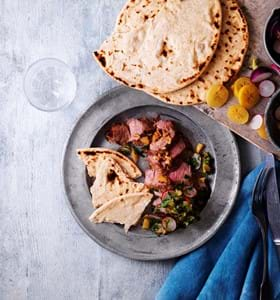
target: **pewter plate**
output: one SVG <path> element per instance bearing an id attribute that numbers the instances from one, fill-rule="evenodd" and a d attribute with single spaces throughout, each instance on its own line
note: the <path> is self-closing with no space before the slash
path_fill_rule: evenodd
<path id="1" fill-rule="evenodd" d="M 223 223 L 233 207 L 240 183 L 240 163 L 237 145 L 231 132 L 192 107 L 172 106 L 165 104 L 142 92 L 122 87 L 118 87 L 105 94 L 85 112 L 75 126 L 68 140 L 65 148 L 62 171 L 65 192 L 68 205 L 75 219 L 85 232 L 98 244 L 115 253 L 132 259 L 143 260 L 159 260 L 177 257 L 192 251 L 200 246 L 212 237 Z M 140 226 L 134 228 L 126 234 L 121 226 L 113 224 L 92 224 L 88 219 L 93 210 L 84 165 L 78 158 L 75 149 L 93 146 L 102 146 L 114 148 L 104 140 L 104 132 L 113 122 L 135 116 L 151 116 L 158 114 L 165 118 L 173 119 L 181 127 L 181 131 L 187 136 L 194 146 L 198 141 L 206 144 L 209 151 L 215 159 L 215 173 L 211 179 L 212 192 L 209 200 L 202 212 L 200 221 L 184 229 L 180 229 L 169 235 L 158 237 L 152 233 L 142 230 Z"/>

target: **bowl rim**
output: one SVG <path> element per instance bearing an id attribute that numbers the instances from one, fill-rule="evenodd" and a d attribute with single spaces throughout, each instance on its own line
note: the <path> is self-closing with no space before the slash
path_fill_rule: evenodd
<path id="1" fill-rule="evenodd" d="M 268 125 L 268 113 L 272 105 L 277 97 L 280 97 L 280 88 L 278 88 L 278 89 L 275 93 L 269 100 L 268 104 L 266 106 L 264 117 L 265 117 L 264 119 L 266 130 L 269 140 L 273 145 L 279 149 L 280 149 L 280 144 L 277 144 L 274 140 L 272 136 L 270 131 L 270 127 Z"/>
<path id="2" fill-rule="evenodd" d="M 272 56 L 268 48 L 266 40 L 266 37 L 268 26 L 273 16 L 277 13 L 279 13 L 280 16 L 280 6 L 274 8 L 271 13 L 268 17 L 265 23 L 263 34 L 263 36 L 264 46 L 267 54 L 273 63 L 280 67 L 280 61 L 278 64 Z"/>

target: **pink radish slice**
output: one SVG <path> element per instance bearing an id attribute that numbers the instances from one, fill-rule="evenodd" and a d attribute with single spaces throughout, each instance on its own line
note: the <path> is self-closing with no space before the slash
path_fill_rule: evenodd
<path id="1" fill-rule="evenodd" d="M 197 190 L 193 187 L 188 188 L 185 192 L 184 192 L 187 197 L 192 198 L 196 196 L 197 194 Z"/>
<path id="2" fill-rule="evenodd" d="M 271 69 L 273 69 L 279 76 L 280 74 L 280 66 L 279 68 L 276 64 L 272 64 L 270 65 Z"/>
<path id="3" fill-rule="evenodd" d="M 153 206 L 159 206 L 162 202 L 161 198 L 157 198 L 157 199 L 153 201 Z"/>
<path id="4" fill-rule="evenodd" d="M 266 98 L 270 97 L 274 93 L 276 88 L 274 83 L 270 80 L 266 80 L 262 81 L 259 85 L 259 91 L 261 96 Z"/>
<path id="5" fill-rule="evenodd" d="M 250 78 L 253 83 L 258 83 L 271 77 L 272 75 L 272 70 L 268 67 L 261 66 L 263 67 L 259 67 L 252 72 Z"/>
<path id="6" fill-rule="evenodd" d="M 176 222 L 173 218 L 169 217 L 166 217 L 162 219 L 162 224 L 164 228 L 167 232 L 172 232 L 176 230 L 177 224 L 176 226 Z"/>
<path id="7" fill-rule="evenodd" d="M 252 118 L 249 124 L 250 128 L 254 130 L 256 130 L 260 129 L 263 123 L 263 116 L 259 114 L 258 114 L 253 117 Z"/>
<path id="8" fill-rule="evenodd" d="M 279 107 L 275 110 L 274 115 L 277 120 L 280 121 L 280 106 L 277 106 Z"/>
<path id="9" fill-rule="evenodd" d="M 155 191 L 154 190 L 154 195 L 158 197 L 162 196 L 161 195 L 161 192 Z"/>

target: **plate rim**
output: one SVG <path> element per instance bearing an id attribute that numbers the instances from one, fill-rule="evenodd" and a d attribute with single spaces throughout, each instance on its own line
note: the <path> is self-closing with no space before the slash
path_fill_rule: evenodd
<path id="1" fill-rule="evenodd" d="M 223 126 L 223 125 L 216 121 L 219 125 L 223 127 L 231 137 L 236 152 L 237 170 L 236 187 L 234 192 L 234 196 L 232 200 L 232 205 L 224 215 L 219 223 L 206 238 L 184 252 L 182 250 L 179 254 L 156 258 L 152 257 L 144 257 L 140 258 L 139 255 L 129 254 L 125 252 L 116 249 L 112 247 L 101 241 L 92 234 L 83 224 L 76 214 L 74 209 L 68 197 L 65 176 L 64 177 L 66 165 L 65 167 L 66 154 L 68 147 L 70 141 L 75 130 L 79 125 L 83 118 L 90 110 L 96 106 L 105 98 L 109 96 L 114 93 L 120 93 L 123 91 L 130 90 L 132 89 L 122 86 L 117 86 L 107 90 L 98 96 L 96 97 L 96 101 L 88 106 L 74 122 L 74 125 L 72 126 L 63 146 L 62 155 L 62 161 L 60 169 L 60 172 L 63 189 L 63 196 L 67 206 L 70 212 L 74 219 L 80 227 L 86 234 L 86 235 L 98 245 L 103 248 L 113 253 L 129 259 L 140 261 L 163 261 L 180 257 L 188 254 L 199 248 L 213 238 L 218 231 L 225 222 L 230 215 L 235 205 L 237 196 L 240 189 L 241 179 L 241 168 L 240 153 L 236 139 L 233 133 L 227 128 Z M 164 103 L 159 102 L 159 106 L 167 107 L 172 109 L 172 105 L 170 106 Z M 205 117 L 211 119 L 206 115 L 204 114 Z M 203 114 L 199 109 L 198 111 Z M 193 106 L 196 110 L 195 106 Z"/>

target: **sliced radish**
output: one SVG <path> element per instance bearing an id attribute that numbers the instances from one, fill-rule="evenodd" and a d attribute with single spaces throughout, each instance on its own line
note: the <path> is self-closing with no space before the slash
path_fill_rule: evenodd
<path id="1" fill-rule="evenodd" d="M 275 110 L 274 115 L 277 120 L 280 121 L 280 106 L 277 106 L 279 107 Z"/>
<path id="2" fill-rule="evenodd" d="M 260 81 L 259 87 L 259 91 L 261 96 L 267 98 L 271 96 L 272 96 L 275 91 L 276 88 L 274 83 L 270 80 L 265 80 L 261 82 Z"/>
<path id="3" fill-rule="evenodd" d="M 250 78 L 253 83 L 258 83 L 269 78 L 273 75 L 272 70 L 268 67 L 261 66 L 263 67 L 259 67 L 252 72 Z"/>
<path id="4" fill-rule="evenodd" d="M 196 196 L 197 194 L 197 190 L 193 187 L 189 187 L 191 188 L 187 188 L 184 193 L 185 195 L 186 196 L 190 198 L 192 198 Z"/>
<path id="5" fill-rule="evenodd" d="M 252 118 L 249 124 L 247 125 L 249 125 L 251 129 L 256 130 L 260 129 L 263 123 L 263 116 L 259 114 L 258 114 L 253 117 Z"/>
<path id="6" fill-rule="evenodd" d="M 280 66 L 279 68 L 276 64 L 272 64 L 270 65 L 271 69 L 273 69 L 279 76 L 280 74 Z"/>
<path id="7" fill-rule="evenodd" d="M 161 197 L 161 192 L 155 191 L 154 190 L 154 195 L 158 197 Z"/>
<path id="8" fill-rule="evenodd" d="M 168 232 L 172 232 L 176 230 L 177 225 L 175 220 L 173 218 L 169 217 L 166 217 L 162 219 L 162 225 L 164 229 Z"/>
<path id="9" fill-rule="evenodd" d="M 161 198 L 157 198 L 157 199 L 153 201 L 153 206 L 159 206 L 162 202 Z"/>

